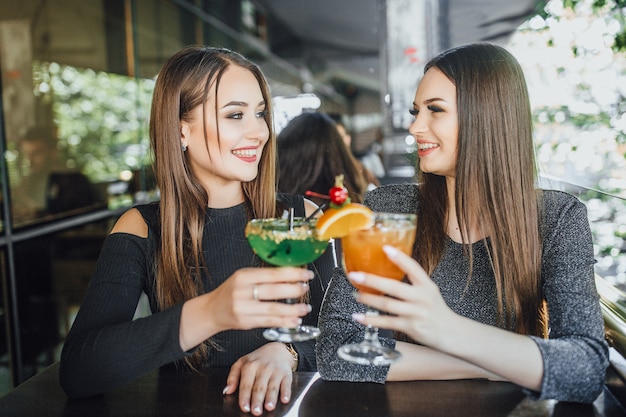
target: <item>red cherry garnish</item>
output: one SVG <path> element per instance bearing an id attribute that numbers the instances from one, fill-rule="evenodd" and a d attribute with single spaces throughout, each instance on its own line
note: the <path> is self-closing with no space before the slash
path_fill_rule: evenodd
<path id="1" fill-rule="evenodd" d="M 342 205 L 346 200 L 348 196 L 347 188 L 343 187 L 339 187 L 335 186 L 331 188 L 329 192 L 330 198 L 331 203 L 338 205 Z"/>
<path id="2" fill-rule="evenodd" d="M 329 194 L 331 206 L 341 207 L 345 204 L 351 202 L 348 196 L 348 192 L 347 188 L 343 186 L 344 175 L 339 175 L 335 177 L 335 185 L 329 190 Z"/>
<path id="3" fill-rule="evenodd" d="M 335 177 L 335 183 L 333 187 L 329 190 L 329 195 L 325 195 L 321 194 L 308 190 L 305 193 L 306 196 L 310 196 L 330 200 L 330 206 L 336 208 L 340 208 L 346 204 L 350 204 L 351 200 L 348 195 L 348 191 L 346 187 L 343 186 L 344 175 L 339 175 Z"/>

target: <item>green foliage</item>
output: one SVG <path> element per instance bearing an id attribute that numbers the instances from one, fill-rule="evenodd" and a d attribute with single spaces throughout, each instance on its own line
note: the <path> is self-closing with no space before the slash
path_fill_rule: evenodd
<path id="1" fill-rule="evenodd" d="M 580 131 L 589 130 L 603 126 L 607 127 L 612 130 L 618 144 L 626 144 L 626 132 L 616 127 L 617 120 L 626 110 L 626 97 L 619 96 L 617 101 L 609 105 L 605 102 L 598 102 L 592 93 L 592 79 L 585 79 L 572 86 L 574 95 L 579 101 L 597 105 L 598 112 L 593 114 L 582 114 L 571 110 L 568 104 L 554 108 L 544 108 L 536 109 L 535 114 L 539 115 L 553 123 L 557 123 L 556 116 L 565 116 L 567 123 L 577 127 Z M 607 22 L 618 23 L 620 29 L 615 33 L 605 33 L 604 36 L 614 36 L 614 41 L 611 47 L 614 54 L 620 54 L 614 59 L 623 58 L 626 51 L 626 20 L 624 16 L 624 10 L 626 6 L 626 0 L 592 0 L 591 5 L 592 15 L 587 17 Z M 593 61 L 595 51 L 589 49 L 585 44 L 586 39 L 582 36 L 570 45 L 572 56 L 583 61 Z M 583 17 L 584 3 L 589 4 L 588 0 L 562 0 L 563 9 L 572 11 L 578 17 Z M 571 14 L 565 13 L 557 15 L 551 13 L 559 8 L 543 7 L 539 14 L 546 21 L 559 21 L 565 18 L 571 18 Z M 567 78 L 570 68 L 559 66 L 555 70 L 560 77 Z M 549 47 L 555 47 L 555 37 L 549 36 L 547 42 Z M 544 2 L 544 6 L 549 6 L 549 2 Z M 543 30 L 550 31 L 547 26 Z"/>
<path id="2" fill-rule="evenodd" d="M 613 50 L 617 52 L 626 52 L 626 30 L 622 30 L 622 31 L 615 35 L 615 41 L 613 46 Z"/>
<path id="3" fill-rule="evenodd" d="M 626 19 L 624 15 L 624 10 L 626 7 L 626 0 L 593 0 L 591 5 L 595 15 L 613 18 L 620 22 L 621 30 L 614 35 L 614 42 L 611 48 L 616 52 L 626 52 Z M 559 17 L 551 14 L 545 7 L 547 1 L 538 1 L 536 7 L 538 15 L 545 19 L 549 17 L 559 20 Z M 576 12 L 578 5 L 584 0 L 562 0 L 563 8 Z M 573 50 L 574 54 L 578 54 L 578 49 L 574 45 Z M 552 43 L 552 40 L 548 40 L 549 44 Z"/>
<path id="4" fill-rule="evenodd" d="M 119 179 L 122 172 L 136 170 L 150 163 L 147 129 L 151 97 L 154 84 L 153 80 L 137 79 L 121 75 L 59 65 L 55 63 L 34 63 L 35 93 L 42 103 L 48 103 L 51 107 L 59 141 L 58 145 L 60 156 L 69 167 L 78 169 L 88 176 L 92 182 L 105 182 Z"/>

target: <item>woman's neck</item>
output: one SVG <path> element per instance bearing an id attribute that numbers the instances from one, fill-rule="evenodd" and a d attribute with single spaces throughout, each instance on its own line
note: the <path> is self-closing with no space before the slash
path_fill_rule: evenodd
<path id="1" fill-rule="evenodd" d="M 228 208 L 233 207 L 244 202 L 244 195 L 241 182 L 229 182 L 229 183 L 205 185 L 209 198 L 208 207 L 213 208 Z"/>
<path id="2" fill-rule="evenodd" d="M 446 179 L 448 203 L 446 214 L 446 233 L 452 240 L 458 243 L 474 243 L 485 238 L 487 234 L 476 221 L 472 223 L 472 219 L 469 219 L 470 222 L 469 227 L 469 236 L 466 237 L 470 242 L 463 242 L 456 209 L 455 192 L 455 182 L 454 178 L 447 177 Z"/>

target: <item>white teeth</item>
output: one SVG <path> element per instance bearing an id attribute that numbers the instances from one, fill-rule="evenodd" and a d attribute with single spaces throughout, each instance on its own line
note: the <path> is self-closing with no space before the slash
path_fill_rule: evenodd
<path id="1" fill-rule="evenodd" d="M 248 157 L 256 156 L 256 149 L 247 149 L 243 150 L 233 150 L 232 152 L 235 156 L 239 156 Z"/>
<path id="2" fill-rule="evenodd" d="M 423 150 L 439 147 L 439 145 L 432 143 L 418 143 L 418 149 Z"/>

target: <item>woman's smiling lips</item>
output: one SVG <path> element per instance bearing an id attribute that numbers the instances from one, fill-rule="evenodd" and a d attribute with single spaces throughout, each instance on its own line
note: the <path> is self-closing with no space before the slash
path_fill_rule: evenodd
<path id="1" fill-rule="evenodd" d="M 418 156 L 421 157 L 425 156 L 431 153 L 435 150 L 439 148 L 439 145 L 434 143 L 428 142 L 419 142 L 419 140 L 417 144 L 418 152 Z"/>
<path id="2" fill-rule="evenodd" d="M 238 158 L 246 162 L 255 162 L 257 159 L 257 147 L 250 147 L 248 148 L 242 148 L 234 149 L 230 152 Z"/>

